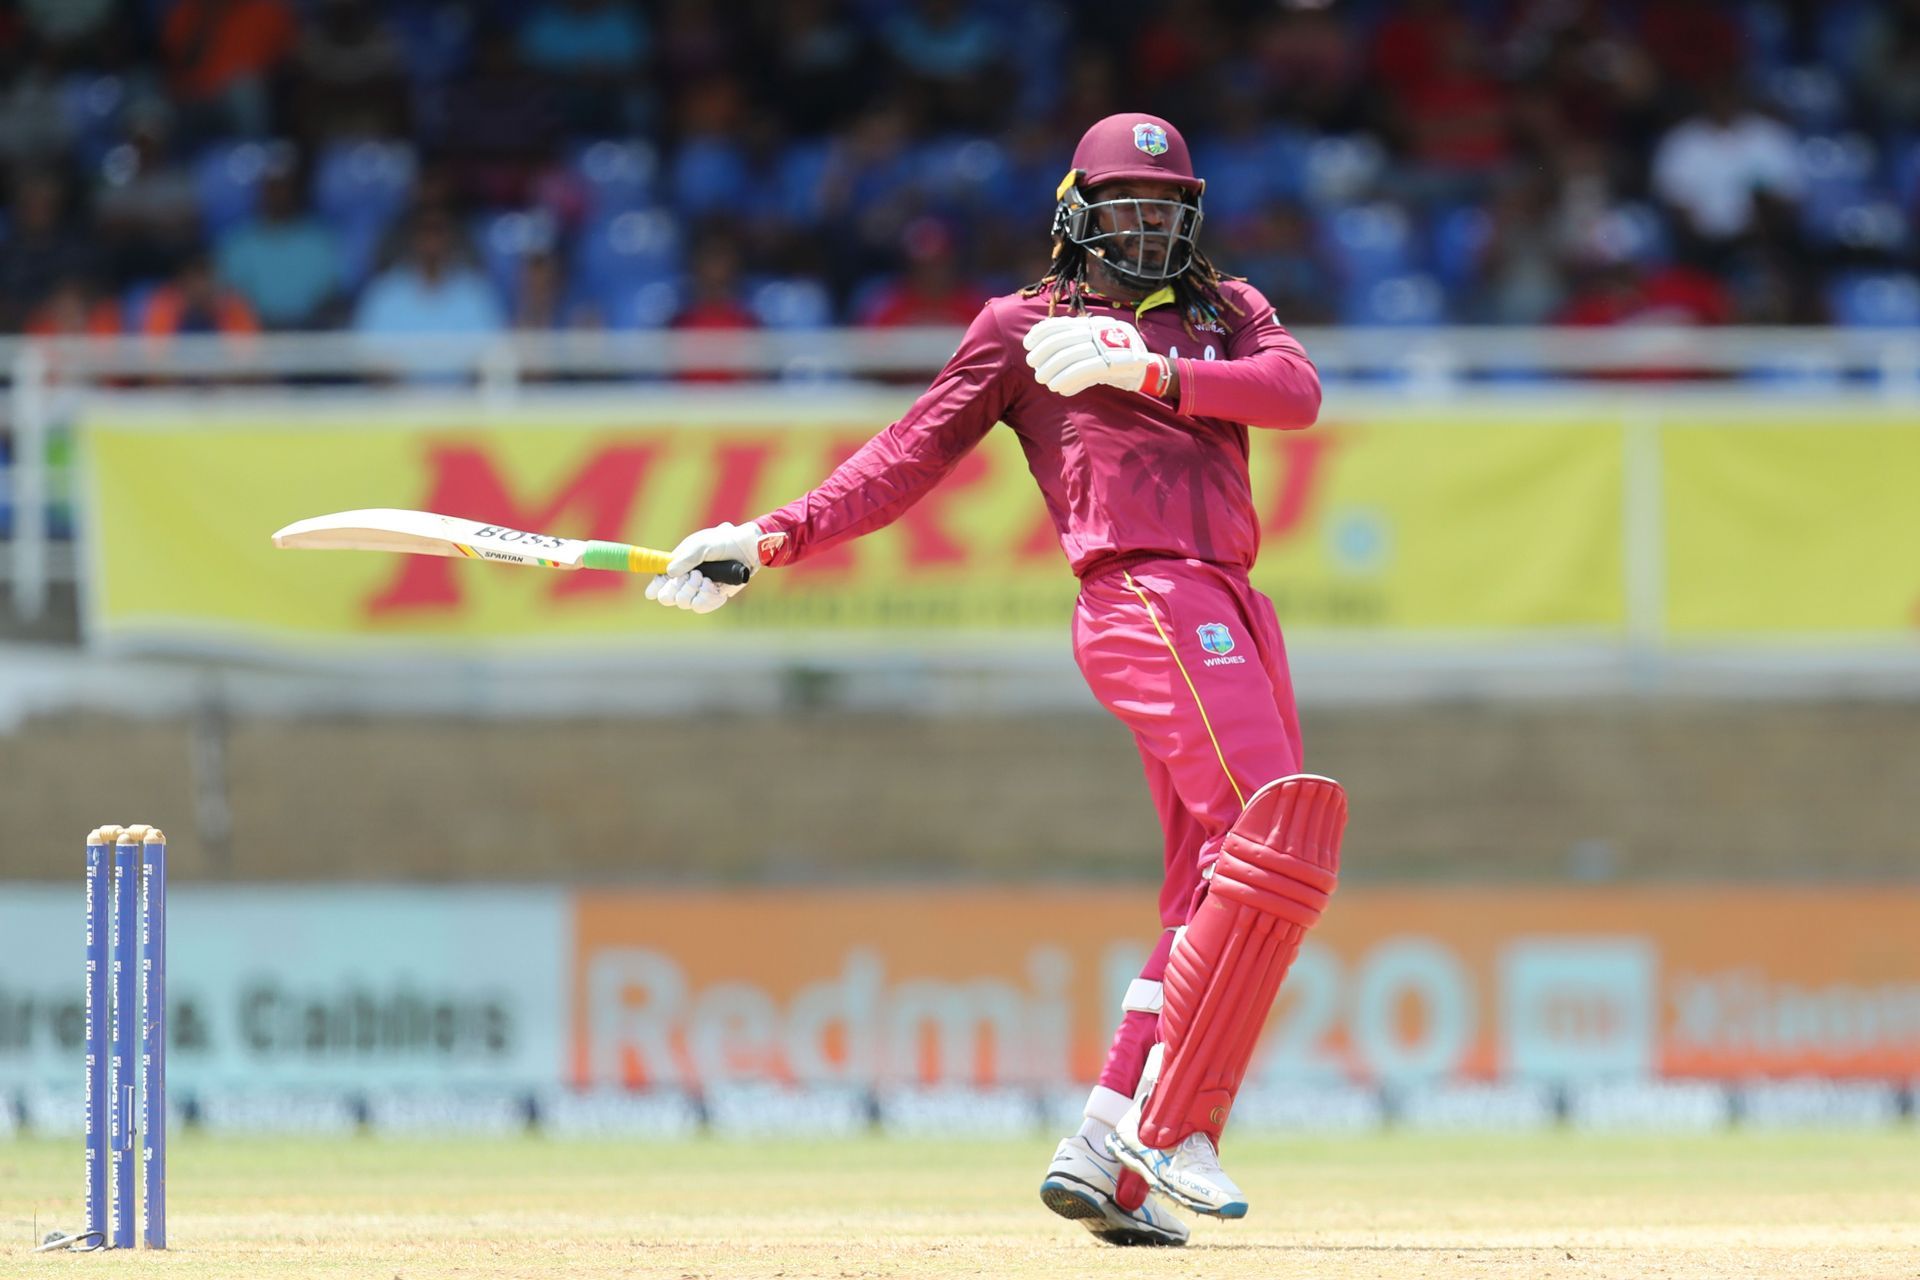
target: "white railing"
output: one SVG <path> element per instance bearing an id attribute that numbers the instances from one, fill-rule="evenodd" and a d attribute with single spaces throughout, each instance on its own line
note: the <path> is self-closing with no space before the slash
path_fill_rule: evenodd
<path id="1" fill-rule="evenodd" d="M 534 386 L 632 383 L 700 370 L 798 385 L 880 378 L 907 382 L 937 370 L 958 344 L 958 330 L 935 329 L 714 332 L 527 333 L 489 338 L 377 339 L 346 333 L 226 337 L 0 340 L 0 379 L 7 381 L 12 463 L 0 477 L 0 503 L 12 511 L 11 537 L 0 543 L 0 570 L 8 580 L 14 618 L 29 622 L 44 615 L 52 584 L 72 581 L 77 569 L 69 546 L 48 536 L 51 511 L 63 499 L 46 458 L 57 425 L 77 418 L 96 389 L 121 397 L 163 387 L 169 396 L 238 387 L 296 398 L 324 395 L 344 384 L 423 383 L 446 390 L 468 389 L 483 407 L 508 406 Z M 1765 377 L 1768 396 L 1798 387 L 1826 394 L 1920 401 L 1920 330 L 1623 328 L 1590 330 L 1465 328 L 1347 329 L 1304 330 L 1299 334 L 1328 383 L 1330 405 L 1351 385 L 1378 394 L 1431 398 L 1518 390 L 1538 397 L 1542 378 L 1567 391 L 1618 395 L 1626 387 L 1619 375 L 1655 371 L 1669 395 L 1685 382 L 1723 391 Z"/>

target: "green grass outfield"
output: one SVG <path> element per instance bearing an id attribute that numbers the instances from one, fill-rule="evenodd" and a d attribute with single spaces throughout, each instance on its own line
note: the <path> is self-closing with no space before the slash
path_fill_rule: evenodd
<path id="1" fill-rule="evenodd" d="M 1480 1277 L 1920 1277 L 1920 1134 L 1905 1128 L 1863 1135 L 1726 1135 L 1700 1138 L 1379 1136 L 1343 1139 L 1229 1141 L 1227 1164 L 1251 1195 L 1252 1215 L 1238 1224 L 1201 1223 L 1188 1250 L 1110 1250 L 1040 1207 L 1035 1193 L 1051 1141 L 776 1143 L 710 1140 L 665 1144 L 548 1141 L 248 1140 L 179 1136 L 172 1145 L 169 1254 L 31 1255 L 33 1230 L 79 1223 L 79 1143 L 0 1140 L 0 1276 L 114 1275 L 269 1280 L 278 1277 L 783 1277 L 983 1276 L 988 1277 Z"/>

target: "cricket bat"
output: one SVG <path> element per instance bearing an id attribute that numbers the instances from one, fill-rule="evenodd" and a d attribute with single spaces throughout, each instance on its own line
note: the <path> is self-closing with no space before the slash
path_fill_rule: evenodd
<path id="1" fill-rule="evenodd" d="M 664 573 L 671 553 L 620 542 L 570 539 L 428 512 L 398 509 L 364 509 L 311 517 L 285 526 L 272 536 L 274 546 L 284 548 L 366 550 L 477 559 L 563 570 L 592 569 L 651 574 Z M 726 585 L 742 585 L 751 571 L 739 560 L 702 563 L 698 569 L 708 579 Z"/>

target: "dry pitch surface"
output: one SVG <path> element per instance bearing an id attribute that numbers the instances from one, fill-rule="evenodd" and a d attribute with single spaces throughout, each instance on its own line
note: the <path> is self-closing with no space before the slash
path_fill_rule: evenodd
<path id="1" fill-rule="evenodd" d="M 1202 1223 L 1187 1250 L 1111 1250 L 1040 1208 L 1035 1191 L 1051 1142 L 668 1143 L 250 1141 L 178 1138 L 172 1150 L 169 1254 L 30 1255 L 33 1224 L 71 1226 L 79 1219 L 77 1143 L 0 1142 L 0 1276 L 331 1277 L 418 1280 L 434 1277 L 1040 1277 L 1394 1277 L 1920 1277 L 1920 1135 L 1906 1130 L 1868 1135 L 1733 1135 L 1685 1139 L 1538 1137 L 1243 1140 L 1229 1145 L 1229 1164 L 1251 1195 L 1253 1215 L 1238 1224 Z"/>

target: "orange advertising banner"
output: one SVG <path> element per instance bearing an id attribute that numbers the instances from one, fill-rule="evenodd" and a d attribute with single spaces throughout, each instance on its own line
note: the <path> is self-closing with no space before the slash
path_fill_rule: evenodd
<path id="1" fill-rule="evenodd" d="M 1920 1076 L 1920 890 L 1696 887 L 1343 889 L 1296 963 L 1249 1075 L 1260 1084 L 1314 1078 L 1370 1082 L 1445 1079 L 1623 1080 L 1674 1077 Z M 577 1084 L 697 1086 L 744 1079 L 830 1083 L 1041 1084 L 1092 1079 L 1098 1072 L 1127 985 L 1156 937 L 1152 894 L 1146 887 L 590 892 L 575 900 L 571 1074 Z"/>

